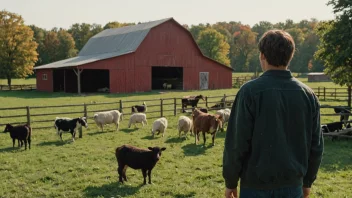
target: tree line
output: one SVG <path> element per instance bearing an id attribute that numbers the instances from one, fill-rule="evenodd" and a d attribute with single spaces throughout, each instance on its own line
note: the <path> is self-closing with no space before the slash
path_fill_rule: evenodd
<path id="1" fill-rule="evenodd" d="M 342 76 L 336 72 L 344 73 L 337 68 L 327 66 L 336 64 L 331 64 L 326 58 L 339 60 L 338 65 L 350 65 L 351 58 L 341 59 L 341 55 L 351 56 L 350 51 L 343 51 L 352 47 L 351 38 L 352 26 L 350 13 L 351 5 L 342 0 L 330 0 L 329 4 L 334 5 L 334 9 L 337 15 L 335 20 L 321 22 L 316 19 L 304 20 L 298 22 L 288 19 L 286 21 L 273 24 L 267 21 L 261 21 L 251 27 L 251 26 L 234 21 L 226 22 L 219 22 L 212 24 L 182 25 L 190 32 L 204 54 L 209 57 L 231 67 L 238 72 L 251 72 L 260 71 L 259 54 L 257 46 L 259 40 L 264 33 L 271 29 L 281 29 L 285 30 L 291 34 L 295 40 L 296 48 L 295 56 L 290 64 L 290 70 L 294 72 L 322 72 L 324 69 L 333 76 Z M 26 26 L 21 16 L 4 10 L 0 12 L 0 78 L 8 78 L 8 84 L 11 84 L 11 78 L 20 77 L 24 77 L 33 74 L 33 67 L 46 64 L 76 56 L 91 37 L 106 29 L 115 28 L 131 25 L 135 25 L 135 23 L 123 23 L 115 21 L 107 23 L 103 26 L 98 24 L 78 23 L 72 24 L 69 29 L 55 28 L 48 30 L 32 25 Z M 339 30 L 337 31 L 329 31 L 335 27 Z M 339 51 L 336 57 L 330 55 Z M 345 82 L 339 82 L 341 85 Z"/>

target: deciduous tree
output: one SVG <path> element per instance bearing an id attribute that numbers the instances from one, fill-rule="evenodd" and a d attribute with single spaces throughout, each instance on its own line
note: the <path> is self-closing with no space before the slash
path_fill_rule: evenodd
<path id="1" fill-rule="evenodd" d="M 0 76 L 6 78 L 9 86 L 11 90 L 11 79 L 16 77 L 23 78 L 33 73 L 33 67 L 38 58 L 37 59 L 38 54 L 36 50 L 38 45 L 33 38 L 33 32 L 30 27 L 26 26 L 23 19 L 20 15 L 6 11 L 0 11 Z"/>

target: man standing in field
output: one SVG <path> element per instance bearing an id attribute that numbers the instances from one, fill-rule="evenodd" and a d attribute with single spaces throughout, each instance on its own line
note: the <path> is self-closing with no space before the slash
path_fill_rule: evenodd
<path id="1" fill-rule="evenodd" d="M 320 108 L 318 99 L 310 88 L 293 77 L 288 66 L 294 54 L 295 48 L 294 40 L 287 32 L 279 30 L 272 30 L 265 33 L 258 44 L 260 55 L 260 61 L 263 73 L 260 77 L 245 84 L 240 88 L 233 105 L 227 130 L 223 158 L 223 176 L 225 180 L 226 190 L 225 194 L 226 198 L 237 197 L 238 181 L 241 177 L 240 188 L 240 198 L 263 197 L 305 198 L 309 196 L 311 186 L 315 180 L 322 158 L 324 144 L 320 126 Z"/>

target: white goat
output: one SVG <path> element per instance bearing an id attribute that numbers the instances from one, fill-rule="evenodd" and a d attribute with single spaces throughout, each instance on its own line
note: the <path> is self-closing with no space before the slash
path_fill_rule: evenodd
<path id="1" fill-rule="evenodd" d="M 168 124 L 168 122 L 166 118 L 162 117 L 163 118 L 156 119 L 153 124 L 152 131 L 152 135 L 154 139 L 154 134 L 158 131 L 157 135 L 159 135 L 161 131 L 162 135 L 163 138 L 164 136 L 164 132 L 165 134 Z"/>
<path id="2" fill-rule="evenodd" d="M 136 128 L 136 123 L 142 123 L 143 127 L 145 123 L 147 125 L 148 123 L 146 118 L 146 114 L 142 113 L 135 113 L 133 114 L 132 114 L 129 120 L 128 128 L 130 128 L 130 127 L 133 123 Z"/>
<path id="3" fill-rule="evenodd" d="M 110 110 L 112 111 L 107 111 L 95 113 L 93 119 L 94 117 L 95 122 L 99 128 L 100 127 L 102 130 L 103 133 L 103 129 L 104 125 L 109 124 L 110 124 L 114 123 L 116 126 L 116 131 L 117 131 L 119 126 L 119 122 L 122 121 L 122 113 L 117 110 Z"/>
<path id="4" fill-rule="evenodd" d="M 227 108 L 226 109 L 222 109 L 217 111 L 216 114 L 221 116 L 223 120 L 222 131 L 224 131 L 224 127 L 225 123 L 228 123 L 231 112 L 231 110 Z"/>
<path id="5" fill-rule="evenodd" d="M 178 125 L 179 137 L 181 137 L 181 132 L 184 132 L 187 139 L 187 133 L 190 132 L 192 136 L 193 121 L 188 117 L 186 116 L 180 116 L 178 120 Z"/>

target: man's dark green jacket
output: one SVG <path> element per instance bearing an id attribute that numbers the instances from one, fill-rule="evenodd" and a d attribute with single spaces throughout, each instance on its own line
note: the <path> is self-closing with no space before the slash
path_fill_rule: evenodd
<path id="1" fill-rule="evenodd" d="M 241 187 L 259 189 L 272 189 L 284 187 L 294 187 L 299 186 L 310 187 L 315 180 L 322 158 L 324 143 L 320 123 L 320 107 L 318 99 L 314 93 L 310 88 L 293 77 L 289 70 L 268 70 L 262 74 L 259 78 L 251 81 L 243 85 L 236 96 L 232 109 L 226 134 L 225 145 L 223 157 L 223 176 L 225 180 L 226 187 L 230 189 L 236 188 L 238 183 L 239 178 L 241 178 Z"/>

